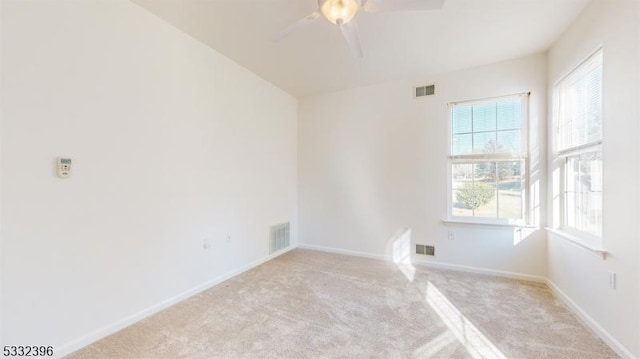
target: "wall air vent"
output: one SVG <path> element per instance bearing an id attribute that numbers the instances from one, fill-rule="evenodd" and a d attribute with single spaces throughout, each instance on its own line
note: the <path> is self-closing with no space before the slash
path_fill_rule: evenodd
<path id="1" fill-rule="evenodd" d="M 435 93 L 435 85 L 428 85 L 426 86 L 416 87 L 415 90 L 415 96 L 416 98 L 425 96 L 434 95 Z"/>
<path id="2" fill-rule="evenodd" d="M 433 256 L 435 255 L 435 247 L 433 246 L 416 244 L 416 254 L 419 254 Z"/>
<path id="3" fill-rule="evenodd" d="M 269 253 L 271 254 L 278 251 L 290 246 L 290 225 L 288 221 L 286 223 L 275 225 L 270 228 L 270 248 Z"/>

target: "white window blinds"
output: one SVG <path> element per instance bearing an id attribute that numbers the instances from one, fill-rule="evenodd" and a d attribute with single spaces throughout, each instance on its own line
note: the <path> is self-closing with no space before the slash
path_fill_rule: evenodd
<path id="1" fill-rule="evenodd" d="M 568 152 L 584 146 L 596 144 L 602 140 L 602 51 L 600 50 L 593 55 L 574 71 L 558 83 L 555 88 L 555 96 L 556 140 L 556 152 Z"/>

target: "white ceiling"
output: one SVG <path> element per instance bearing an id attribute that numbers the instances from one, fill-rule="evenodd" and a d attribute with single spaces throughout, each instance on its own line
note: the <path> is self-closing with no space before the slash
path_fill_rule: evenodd
<path id="1" fill-rule="evenodd" d="M 429 75 L 491 63 L 545 51 L 586 5 L 589 0 L 447 0 L 441 10 L 374 13 L 359 12 L 356 16 L 364 53 L 364 59 L 356 59 L 351 53 L 338 28 L 322 18 L 277 43 L 272 40 L 278 32 L 317 8 L 317 0 L 131 0 L 286 91 L 298 97 L 397 79 L 415 78 L 419 81 Z"/>

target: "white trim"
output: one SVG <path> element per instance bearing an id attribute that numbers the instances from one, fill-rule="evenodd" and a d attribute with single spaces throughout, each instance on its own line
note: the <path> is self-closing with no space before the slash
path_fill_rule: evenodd
<path id="1" fill-rule="evenodd" d="M 240 274 L 256 267 L 296 248 L 294 244 L 291 247 L 284 249 L 240 267 L 225 273 L 211 280 L 187 290 L 177 295 L 162 301 L 143 310 L 115 322 L 81 337 L 61 345 L 56 346 L 54 357 L 63 357 L 118 331 L 167 308 L 192 296 L 211 288 Z"/>
<path id="2" fill-rule="evenodd" d="M 626 348 L 619 342 L 604 328 L 593 318 L 589 315 L 565 293 L 551 280 L 547 278 L 547 285 L 555 296 L 559 298 L 583 323 L 597 334 L 599 338 L 603 340 L 606 344 L 620 356 L 625 359 L 638 359 Z"/>
<path id="3" fill-rule="evenodd" d="M 605 249 L 600 246 L 593 245 L 589 242 L 578 237 L 570 234 L 564 231 L 554 228 L 546 227 L 545 229 L 555 235 L 565 240 L 566 240 L 579 247 L 586 249 L 595 253 L 602 257 L 603 261 L 605 259 L 608 253 Z"/>
<path id="4" fill-rule="evenodd" d="M 466 100 L 454 101 L 447 104 L 448 106 L 453 105 L 453 106 L 461 104 L 473 104 L 486 102 L 503 99 L 510 98 L 516 98 L 526 96 L 530 96 L 532 92 L 528 91 L 529 92 L 523 92 L 506 95 L 502 95 L 477 99 L 470 100 Z"/>
<path id="5" fill-rule="evenodd" d="M 579 155 L 585 153 L 591 152 L 602 151 L 602 146 L 603 140 L 601 139 L 592 142 L 560 150 L 557 151 L 554 155 L 558 158 L 565 158 Z"/>
<path id="6" fill-rule="evenodd" d="M 461 164 L 470 163 L 493 162 L 513 162 L 524 159 L 528 157 L 527 153 L 518 154 L 514 153 L 497 153 L 493 154 L 479 153 L 473 153 L 475 154 L 453 155 L 449 156 L 450 160 L 454 163 L 463 163 Z M 510 131 L 508 130 L 498 130 L 501 131 Z"/>
<path id="7" fill-rule="evenodd" d="M 496 270 L 477 267 L 468 266 L 453 264 L 424 260 L 415 261 L 414 259 L 413 264 L 417 265 L 430 267 L 449 270 L 463 272 L 486 275 L 533 282 L 545 283 L 548 281 L 545 277 L 515 272 Z"/>
<path id="8" fill-rule="evenodd" d="M 519 228 L 525 228 L 538 229 L 537 226 L 521 224 L 511 223 L 505 223 L 485 221 L 473 220 L 469 220 L 464 217 L 459 218 L 443 219 L 442 222 L 445 226 L 462 226 L 477 227 L 484 227 L 494 229 L 498 229 L 502 228 L 506 229 Z"/>
<path id="9" fill-rule="evenodd" d="M 323 252 L 340 254 L 366 258 L 382 260 L 390 261 L 391 257 L 386 256 L 382 255 L 365 252 L 346 250 L 331 247 L 327 247 L 309 244 L 299 243 L 297 248 L 305 249 L 321 251 Z"/>

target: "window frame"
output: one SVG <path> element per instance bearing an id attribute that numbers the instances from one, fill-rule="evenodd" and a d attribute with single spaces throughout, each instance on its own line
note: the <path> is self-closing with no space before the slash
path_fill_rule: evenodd
<path id="1" fill-rule="evenodd" d="M 514 94 L 471 100 L 459 101 L 448 103 L 447 149 L 447 210 L 446 223 L 463 223 L 483 225 L 508 226 L 529 226 L 531 214 L 529 207 L 530 200 L 529 195 L 529 102 L 530 92 L 523 92 Z M 471 164 L 487 162 L 517 162 L 521 162 L 521 218 L 517 219 L 477 217 L 473 216 L 454 216 L 453 211 L 453 177 L 452 172 L 454 164 Z M 453 110 L 456 106 L 465 105 L 473 105 L 485 103 L 496 103 L 502 100 L 518 98 L 521 102 L 520 153 L 500 153 L 496 154 L 478 153 L 459 155 L 453 155 Z"/>
<path id="2" fill-rule="evenodd" d="M 557 188 L 551 190 L 558 195 L 559 207 L 550 206 L 551 211 L 557 210 L 553 217 L 555 222 L 552 229 L 560 233 L 564 233 L 592 247 L 600 247 L 602 243 L 604 217 L 603 204 L 604 185 L 605 181 L 604 170 L 603 144 L 604 132 L 604 106 L 600 106 L 600 117 L 601 121 L 600 138 L 598 139 L 560 149 L 561 127 L 559 123 L 560 102 L 559 98 L 560 87 L 563 83 L 592 62 L 596 57 L 600 57 L 599 63 L 602 73 L 604 69 L 604 55 L 603 48 L 599 47 L 569 71 L 565 76 L 554 82 L 552 90 L 552 123 L 551 134 L 552 150 L 551 159 L 554 170 L 558 170 Z M 568 187 L 568 163 L 570 159 L 576 158 L 585 153 L 597 153 L 602 159 L 600 186 L 602 187 L 600 209 L 600 234 L 596 235 L 568 225 L 568 199 L 566 194 Z M 604 88 L 601 82 L 600 93 L 600 100 L 602 104 L 604 97 Z M 556 186 L 556 183 L 552 181 L 551 186 Z"/>

